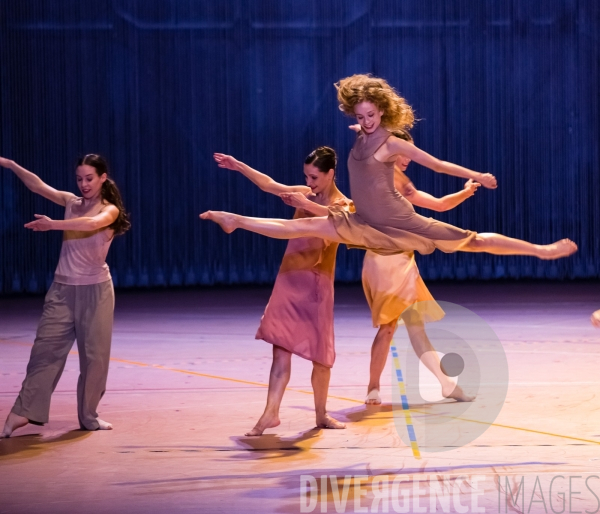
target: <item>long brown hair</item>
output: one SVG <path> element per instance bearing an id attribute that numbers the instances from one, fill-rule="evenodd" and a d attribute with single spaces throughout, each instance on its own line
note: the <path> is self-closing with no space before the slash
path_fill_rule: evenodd
<path id="1" fill-rule="evenodd" d="M 105 201 L 116 206 L 119 210 L 119 214 L 116 220 L 108 227 L 114 231 L 114 235 L 122 235 L 130 228 L 131 224 L 129 220 L 129 216 L 125 209 L 120 192 L 115 182 L 110 178 L 107 161 L 101 156 L 97 154 L 88 154 L 78 160 L 77 166 L 88 165 L 94 168 L 99 177 L 106 173 L 107 177 L 101 188 L 101 198 Z"/>

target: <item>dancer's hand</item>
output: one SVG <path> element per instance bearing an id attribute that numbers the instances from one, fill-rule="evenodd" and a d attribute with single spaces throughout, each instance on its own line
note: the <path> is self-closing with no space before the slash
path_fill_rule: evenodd
<path id="1" fill-rule="evenodd" d="M 359 124 L 354 124 L 349 126 L 349 129 L 357 133 L 359 133 L 361 130 L 361 125 Z"/>
<path id="2" fill-rule="evenodd" d="M 304 194 L 300 192 L 290 192 L 288 193 L 282 193 L 279 195 L 283 202 L 290 206 L 297 208 L 305 208 L 308 202 L 310 202 Z M 311 192 L 310 195 L 315 196 Z"/>
<path id="3" fill-rule="evenodd" d="M 10 168 L 13 163 L 13 161 L 9 159 L 1 157 L 0 158 L 0 167 L 9 168 Z"/>
<path id="4" fill-rule="evenodd" d="M 217 162 L 219 167 L 238 171 L 238 166 L 240 162 L 232 156 L 224 154 L 219 153 L 215 153 L 214 156 L 215 161 Z"/>
<path id="5" fill-rule="evenodd" d="M 468 197 L 470 197 L 474 195 L 477 190 L 477 189 L 482 185 L 477 182 L 476 182 L 471 179 L 470 179 L 465 183 L 464 187 L 464 191 L 468 192 Z"/>
<path id="6" fill-rule="evenodd" d="M 479 183 L 485 187 L 486 188 L 493 189 L 497 188 L 497 181 L 494 175 L 493 175 L 489 173 L 484 173 L 486 174 L 481 174 L 478 178 Z"/>
<path id="7" fill-rule="evenodd" d="M 39 219 L 28 223 L 23 226 L 26 228 L 32 229 L 34 231 L 47 231 L 52 229 L 52 219 L 44 215 L 35 214 L 34 216 Z"/>

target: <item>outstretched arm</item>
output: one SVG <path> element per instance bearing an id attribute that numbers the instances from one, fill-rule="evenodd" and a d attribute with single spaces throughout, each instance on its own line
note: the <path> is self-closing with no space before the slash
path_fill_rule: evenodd
<path id="1" fill-rule="evenodd" d="M 0 157 L 0 166 L 11 170 L 25 185 L 29 189 L 33 192 L 38 194 L 64 207 L 69 199 L 75 197 L 75 195 L 69 192 L 56 190 L 44 182 L 36 175 L 20 166 L 13 161 L 2 157 Z"/>
<path id="2" fill-rule="evenodd" d="M 414 205 L 440 212 L 451 210 L 463 202 L 468 198 L 474 195 L 480 185 L 472 180 L 468 180 L 465 185 L 462 191 L 444 196 L 440 198 L 435 197 L 425 192 L 418 190 L 411 182 L 403 187 L 402 195 Z"/>
<path id="3" fill-rule="evenodd" d="M 91 217 L 82 217 L 65 220 L 53 220 L 48 217 L 43 215 L 35 214 L 36 220 L 25 224 L 24 226 L 35 231 L 62 230 L 85 231 L 95 231 L 111 225 L 117 218 L 119 214 L 118 208 L 113 205 L 109 205 L 96 215 Z"/>
<path id="4" fill-rule="evenodd" d="M 437 172 L 472 180 L 477 182 L 487 188 L 494 189 L 497 187 L 497 182 L 495 177 L 491 174 L 487 173 L 485 174 L 473 171 L 452 163 L 438 159 L 419 149 L 414 145 L 398 138 L 390 138 L 386 144 L 388 149 L 392 155 L 396 155 L 401 154 L 420 164 Z"/>
<path id="5" fill-rule="evenodd" d="M 300 192 L 307 196 L 312 190 L 307 186 L 288 186 L 277 182 L 267 175 L 256 170 L 231 156 L 215 152 L 214 157 L 219 167 L 234 170 L 241 173 L 250 180 L 262 190 L 269 193 L 277 195 L 284 193 Z"/>

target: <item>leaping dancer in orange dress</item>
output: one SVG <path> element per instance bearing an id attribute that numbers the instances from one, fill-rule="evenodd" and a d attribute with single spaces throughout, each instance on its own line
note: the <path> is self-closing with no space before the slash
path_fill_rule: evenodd
<path id="1" fill-rule="evenodd" d="M 471 401 L 473 398 L 464 393 L 462 389 L 444 373 L 440 360 L 425 331 L 425 323 L 439 320 L 445 315 L 443 310 L 435 301 L 420 275 L 413 252 L 404 252 L 384 257 L 368 249 L 363 260 L 362 279 L 363 289 L 372 314 L 373 325 L 379 329 L 372 344 L 370 366 L 370 376 L 365 403 L 371 405 L 381 405 L 380 388 L 380 381 L 387 359 L 392 338 L 399 324 L 405 324 L 412 347 L 421 361 L 436 377 L 440 383 L 443 396 L 461 401 Z M 407 157 L 399 156 L 394 163 L 394 184 L 399 193 L 412 204 L 437 211 L 445 211 L 450 210 L 474 195 L 480 184 L 471 180 L 467 181 L 462 191 L 438 198 L 416 189 L 405 173 L 410 161 Z M 407 131 L 393 131 L 393 135 L 412 144 L 413 140 Z M 352 125 L 353 130 L 360 131 L 360 125 Z M 405 310 L 412 306 L 409 313 Z"/>

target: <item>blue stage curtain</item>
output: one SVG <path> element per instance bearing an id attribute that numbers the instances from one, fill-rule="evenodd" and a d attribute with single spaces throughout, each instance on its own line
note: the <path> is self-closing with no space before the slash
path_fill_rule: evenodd
<path id="1" fill-rule="evenodd" d="M 55 187 L 77 192 L 73 167 L 78 156 L 95 151 L 108 157 L 132 218 L 132 231 L 114 242 L 108 261 L 119 287 L 232 283 L 265 283 L 274 279 L 286 243 L 239 231 L 227 237 L 215 224 L 198 221 L 198 213 L 211 208 L 256 216 L 291 217 L 292 210 L 275 197 L 264 194 L 235 172 L 219 169 L 211 158 L 214 151 L 229 153 L 287 184 L 303 183 L 302 158 L 318 145 L 331 145 L 339 152 L 338 184 L 349 195 L 346 160 L 353 138 L 347 127 L 352 122 L 338 111 L 333 83 L 349 74 L 369 72 L 387 78 L 413 105 L 420 120 L 413 132 L 417 145 L 435 156 L 498 176 L 498 190 L 482 190 L 452 213 L 422 213 L 479 232 L 497 232 L 543 244 L 568 236 L 581 246 L 576 256 L 551 263 L 520 257 L 436 253 L 418 259 L 422 274 L 429 279 L 598 277 L 600 273 L 599 72 L 600 3 L 595 0 L 451 0 L 303 0 L 208 1 L 188 0 L 30 0 L 26 2 L 0 2 L 0 154 L 13 159 Z M 0 174 L 0 293 L 44 290 L 51 281 L 62 237 L 57 232 L 31 233 L 22 227 L 37 212 L 60 218 L 63 210 L 28 192 L 8 170 Z M 413 164 L 408 172 L 418 187 L 439 196 L 462 188 L 463 180 L 436 174 Z M 350 281 L 359 279 L 363 252 L 340 250 L 336 278 Z"/>

